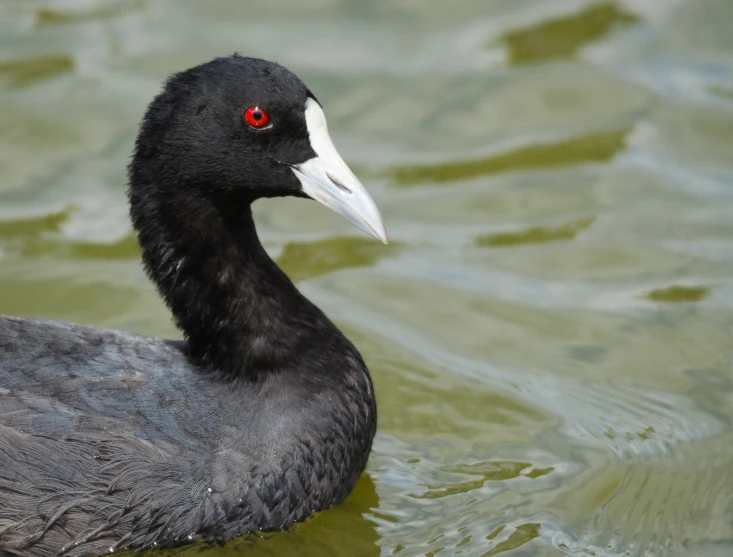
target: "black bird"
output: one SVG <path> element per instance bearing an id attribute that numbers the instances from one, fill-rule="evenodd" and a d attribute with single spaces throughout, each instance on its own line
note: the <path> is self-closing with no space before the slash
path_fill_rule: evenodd
<path id="1" fill-rule="evenodd" d="M 90 555 L 205 539 L 224 540 L 253 531 L 280 529 L 340 502 L 349 494 L 366 465 L 376 427 L 376 406 L 370 375 L 357 349 L 319 309 L 306 299 L 266 253 L 258 239 L 250 204 L 263 197 L 292 196 L 313 198 L 386 243 L 387 237 L 379 212 L 367 192 L 339 156 L 329 137 L 321 105 L 300 79 L 279 64 L 235 55 L 214 60 L 171 76 L 144 115 L 129 168 L 129 212 L 140 243 L 145 269 L 170 309 L 186 340 L 171 341 L 56 321 L 0 317 L 0 556 Z"/>

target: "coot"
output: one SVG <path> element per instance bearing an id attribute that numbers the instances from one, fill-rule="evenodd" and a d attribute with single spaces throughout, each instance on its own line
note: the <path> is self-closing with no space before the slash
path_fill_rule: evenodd
<path id="1" fill-rule="evenodd" d="M 305 298 L 266 253 L 258 239 L 250 206 L 259 197 L 291 196 L 313 198 L 386 243 L 386 232 L 374 202 L 334 149 L 320 103 L 299 78 L 278 64 L 235 55 L 216 59 L 172 76 L 146 110 L 129 168 L 130 215 L 141 245 L 144 267 L 170 309 L 186 341 L 176 342 L 57 321 L 0 317 L 0 556 L 89 555 L 204 539 L 225 540 L 251 531 L 280 529 L 341 501 L 349 494 L 366 465 L 376 427 L 376 408 L 370 375 L 358 351 L 319 309 Z"/>

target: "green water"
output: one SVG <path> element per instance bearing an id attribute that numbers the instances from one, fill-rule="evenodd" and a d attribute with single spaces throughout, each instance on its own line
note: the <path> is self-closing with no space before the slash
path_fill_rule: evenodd
<path id="1" fill-rule="evenodd" d="M 259 202 L 255 210 L 263 241 L 301 288 L 346 330 L 365 356 L 374 377 L 379 403 L 379 430 L 367 473 L 348 502 L 289 530 L 204 549 L 203 555 L 287 556 L 476 556 L 645 555 L 730 556 L 733 552 L 733 8 L 732 0 L 628 0 L 616 2 L 573 0 L 215 0 L 58 0 L 0 0 L 0 313 L 53 317 L 156 335 L 176 336 L 167 312 L 142 272 L 126 215 L 124 170 L 140 115 L 166 74 L 232 51 L 278 60 L 300 74 L 324 104 L 336 145 L 375 196 L 393 242 L 385 248 L 318 204 L 289 199 Z M 165 554 L 200 555 L 198 546 Z"/>

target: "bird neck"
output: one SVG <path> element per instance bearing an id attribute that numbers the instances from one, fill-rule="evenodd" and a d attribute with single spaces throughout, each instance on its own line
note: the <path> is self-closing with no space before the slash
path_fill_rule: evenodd
<path id="1" fill-rule="evenodd" d="M 249 201 L 216 200 L 204 194 L 199 196 L 168 190 L 137 191 L 130 188 L 131 216 L 139 238 L 145 268 L 159 290 L 186 338 L 192 359 L 202 367 L 226 376 L 255 378 L 261 374 L 293 367 L 297 359 L 307 358 L 325 337 L 341 336 L 333 324 L 302 295 L 266 252 L 258 238 Z"/>

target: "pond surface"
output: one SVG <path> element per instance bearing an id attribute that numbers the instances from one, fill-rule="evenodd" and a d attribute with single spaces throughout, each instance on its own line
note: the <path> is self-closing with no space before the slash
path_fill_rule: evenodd
<path id="1" fill-rule="evenodd" d="M 237 540 L 222 548 L 187 548 L 164 555 L 452 556 L 675 555 L 714 557 L 733 555 L 733 20 L 731 0 L 630 0 L 619 2 L 572 0 L 255 0 L 168 0 L 70 1 L 0 0 L 0 313 L 52 317 L 155 335 L 178 336 L 163 305 L 142 272 L 125 210 L 125 167 L 141 113 L 167 74 L 233 51 L 280 61 L 300 75 L 324 104 L 334 140 L 381 208 L 393 243 L 385 248 L 318 204 L 289 199 L 258 202 L 256 216 L 265 245 L 307 294 L 342 326 L 363 353 L 375 379 L 380 411 L 379 429 L 368 471 L 347 503 L 283 532 Z"/>

